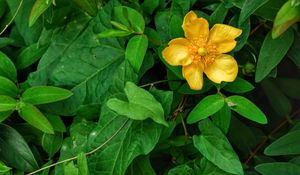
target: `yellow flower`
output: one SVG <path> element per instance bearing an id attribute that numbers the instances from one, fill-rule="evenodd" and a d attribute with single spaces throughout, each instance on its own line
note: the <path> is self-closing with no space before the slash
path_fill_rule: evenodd
<path id="1" fill-rule="evenodd" d="M 171 40 L 168 44 L 169 46 L 164 49 L 162 53 L 163 57 L 170 65 L 176 66 L 183 65 L 182 72 L 183 76 L 187 81 L 191 89 L 198 90 L 202 89 L 203 85 L 203 71 L 210 80 L 216 83 L 221 83 L 222 81 L 231 82 L 235 80 L 238 72 L 238 67 L 237 63 L 233 57 L 223 53 L 227 53 L 231 51 L 235 48 L 236 44 L 235 38 L 241 35 L 242 30 L 225 24 L 215 24 L 209 31 L 209 23 L 203 18 L 198 18 L 196 14 L 191 10 L 184 18 L 182 27 L 186 38 L 178 38 Z"/>

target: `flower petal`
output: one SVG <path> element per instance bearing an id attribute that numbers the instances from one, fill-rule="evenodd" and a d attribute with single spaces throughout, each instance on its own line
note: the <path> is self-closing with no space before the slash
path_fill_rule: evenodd
<path id="1" fill-rule="evenodd" d="M 216 83 L 220 83 L 219 84 L 223 81 L 227 82 L 231 82 L 235 80 L 236 77 L 238 72 L 238 66 L 236 60 L 231 56 L 226 54 L 222 54 L 215 58 L 215 59 L 213 63 L 207 66 L 204 70 L 205 73 L 210 80 Z"/>
<path id="2" fill-rule="evenodd" d="M 203 18 L 198 18 L 196 14 L 192 11 L 190 11 L 185 15 L 182 27 L 184 31 L 185 37 L 189 39 L 197 38 L 197 39 L 201 38 L 202 39 L 206 42 L 209 35 L 209 25 L 207 20 Z"/>
<path id="3" fill-rule="evenodd" d="M 202 89 L 203 85 L 203 73 L 202 69 L 199 65 L 193 64 L 191 64 L 187 66 L 183 66 L 182 72 L 183 74 L 183 76 L 187 81 L 191 89 L 195 90 L 199 90 Z"/>
<path id="4" fill-rule="evenodd" d="M 175 66 L 182 65 L 188 65 L 192 63 L 192 59 L 191 59 L 189 51 L 189 47 L 186 45 L 189 44 L 188 40 L 187 40 L 183 38 L 176 38 L 178 39 L 174 39 L 169 42 L 170 45 L 163 50 L 162 55 L 165 60 L 171 65 Z"/>
<path id="5" fill-rule="evenodd" d="M 225 53 L 229 52 L 234 49 L 234 48 L 236 45 L 235 38 L 236 38 L 241 35 L 242 31 L 242 30 L 228 25 L 222 24 L 216 24 L 211 28 L 209 36 L 208 44 L 214 44 L 216 45 L 219 52 L 221 53 Z"/>

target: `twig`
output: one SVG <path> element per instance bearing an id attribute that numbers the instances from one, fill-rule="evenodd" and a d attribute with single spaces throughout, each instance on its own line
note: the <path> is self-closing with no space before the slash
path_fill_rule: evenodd
<path id="1" fill-rule="evenodd" d="M 247 165 L 256 155 L 261 148 L 266 144 L 269 139 L 270 138 L 276 133 L 284 126 L 293 118 L 298 114 L 300 113 L 300 109 L 297 110 L 289 116 L 288 115 L 284 121 L 283 121 L 276 127 L 270 132 L 268 136 L 264 138 L 265 139 L 261 141 L 254 150 L 254 151 L 250 153 L 249 157 L 246 159 L 245 164 Z"/>
<path id="2" fill-rule="evenodd" d="M 21 0 L 19 5 L 13 17 L 12 18 L 8 23 L 9 24 L 6 24 L 4 28 L 0 33 L 1 36 L 4 32 L 14 20 L 18 13 L 23 3 L 23 0 Z"/>
<path id="3" fill-rule="evenodd" d="M 148 83 L 140 86 L 138 87 L 144 88 L 142 87 L 152 86 L 157 84 L 164 83 L 169 81 L 171 80 L 160 80 L 158 81 L 154 81 L 156 82 Z"/>
<path id="4" fill-rule="evenodd" d="M 94 154 L 96 152 L 108 143 L 122 130 L 129 120 L 128 118 L 117 131 L 109 138 L 103 143 L 99 146 L 93 150 L 84 154 L 87 156 Z M 52 164 L 48 166 L 44 167 L 32 172 L 27 174 L 28 175 L 32 175 L 39 172 L 49 168 L 53 167 L 57 165 L 62 164 L 66 162 L 73 161 L 71 160 L 75 160 L 79 157 L 76 156 L 75 157 L 71 157 L 71 158 L 60 161 Z"/>

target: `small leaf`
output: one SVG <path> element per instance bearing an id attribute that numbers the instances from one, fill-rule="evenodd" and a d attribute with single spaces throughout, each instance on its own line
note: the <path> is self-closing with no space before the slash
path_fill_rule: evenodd
<path id="1" fill-rule="evenodd" d="M 33 25 L 40 16 L 51 6 L 53 0 L 36 0 L 32 8 L 29 18 L 29 27 L 33 26 Z"/>
<path id="2" fill-rule="evenodd" d="M 88 13 L 89 15 L 93 16 L 93 17 L 97 15 L 98 8 L 97 7 L 97 0 L 71 0 L 74 2 L 79 6 L 82 11 L 83 9 L 83 11 Z"/>
<path id="3" fill-rule="evenodd" d="M 38 165 L 34 157 L 32 152 L 27 143 L 21 135 L 13 128 L 7 125 L 0 123 L 0 154 L 1 160 L 5 161 L 8 166 L 21 170 L 28 172 L 36 170 L 38 167 Z"/>
<path id="4" fill-rule="evenodd" d="M 75 166 L 73 161 L 72 161 L 68 162 L 69 163 L 63 165 L 64 170 L 64 174 L 67 175 L 79 175 L 78 168 Z"/>
<path id="5" fill-rule="evenodd" d="M 145 26 L 145 22 L 142 15 L 140 13 L 133 9 L 128 7 L 123 6 L 119 6 L 114 8 L 114 14 L 116 18 L 117 19 L 123 24 L 128 27 L 128 28 L 134 30 L 132 31 L 143 33 L 144 31 Z"/>
<path id="6" fill-rule="evenodd" d="M 300 136 L 300 130 L 296 130 L 288 133 L 276 140 L 271 144 L 264 150 L 264 154 L 271 156 L 288 155 L 300 154 L 300 146 L 299 148 L 300 142 L 299 138 Z"/>
<path id="7" fill-rule="evenodd" d="M 226 85 L 223 89 L 229 92 L 234 93 L 243 93 L 248 92 L 254 89 L 254 86 L 250 83 L 247 81 L 243 79 L 238 77 L 234 82 L 230 82 L 226 84 Z"/>
<path id="8" fill-rule="evenodd" d="M 199 123 L 199 128 L 201 132 L 201 135 L 197 136 L 193 136 L 193 139 L 194 145 L 200 152 L 204 157 L 210 161 L 215 165 L 221 169 L 229 173 L 240 175 L 243 175 L 243 169 L 240 161 L 237 155 L 234 151 L 232 147 L 226 137 L 221 131 L 221 130 L 214 125 L 209 119 L 207 119 L 200 122 Z"/>
<path id="9" fill-rule="evenodd" d="M 38 108 L 37 108 L 31 104 L 22 102 L 20 102 L 20 108 L 18 112 L 19 112 L 20 117 L 21 117 L 27 122 L 31 125 L 42 131 L 46 133 L 53 134 L 54 134 L 53 128 L 47 119 L 44 115 L 44 114 L 40 112 Z"/>
<path id="10" fill-rule="evenodd" d="M 12 111 L 4 111 L 0 112 L 0 123 L 7 119 L 14 111 L 15 110 L 10 110 Z"/>
<path id="11" fill-rule="evenodd" d="M 7 173 L 8 174 L 12 174 L 8 172 L 13 168 L 8 167 L 2 162 L 0 160 L 0 174 L 4 173 L 3 174 L 5 175 Z"/>
<path id="12" fill-rule="evenodd" d="M 4 53 L 0 51 L 0 76 L 2 76 L 8 78 L 14 82 L 18 81 L 17 80 L 17 72 L 15 67 L 13 63 Z"/>
<path id="13" fill-rule="evenodd" d="M 132 37 L 128 42 L 125 53 L 125 59 L 127 59 L 135 71 L 135 72 L 139 72 L 140 69 L 142 64 L 147 50 L 148 44 L 148 40 L 146 36 L 142 35 L 139 35 Z"/>
<path id="14" fill-rule="evenodd" d="M 18 96 L 19 91 L 16 85 L 9 79 L 5 77 L 1 76 L 0 77 L 0 95 L 6 95 L 14 98 Z"/>
<path id="15" fill-rule="evenodd" d="M 37 60 L 41 58 L 41 57 L 44 53 L 48 47 L 39 47 L 38 42 L 27 47 L 20 53 L 16 59 L 16 65 L 17 69 L 23 69 L 31 65 L 37 61 Z M 40 0 L 36 0 L 38 1 Z"/>
<path id="16" fill-rule="evenodd" d="M 251 120 L 262 124 L 266 124 L 267 123 L 267 119 L 263 112 L 253 103 L 249 100 L 244 97 L 235 95 L 236 96 L 231 96 L 227 98 L 226 99 L 227 104 L 231 109 L 232 110 L 236 112 L 242 116 Z"/>
<path id="17" fill-rule="evenodd" d="M 188 165 L 182 164 L 184 165 L 179 165 L 169 170 L 168 174 L 166 175 L 192 175 L 194 174 L 194 170 L 190 167 Z"/>
<path id="18" fill-rule="evenodd" d="M 82 152 L 78 154 L 77 159 L 77 165 L 79 173 L 79 175 L 89 175 L 89 171 L 87 161 L 86 155 Z"/>
<path id="19" fill-rule="evenodd" d="M 276 39 L 272 39 L 271 34 L 271 32 L 268 33 L 266 37 L 260 50 L 256 71 L 255 78 L 255 82 L 259 82 L 265 78 L 280 62 L 284 57 L 288 51 L 294 40 L 294 35 L 293 30 L 288 30 L 282 35 Z"/>
<path id="20" fill-rule="evenodd" d="M 208 117 L 212 115 L 218 111 L 223 107 L 224 103 L 224 98 L 218 94 L 214 95 L 210 95 L 201 100 L 197 105 L 190 113 L 187 119 L 187 123 L 191 124 L 199 121 Z"/>
<path id="21" fill-rule="evenodd" d="M 30 103 L 34 105 L 41 104 L 50 103 L 63 100 L 69 98 L 71 95 L 72 97 L 72 92 L 68 90 L 62 88 L 47 86 L 37 86 L 27 89 L 22 95 L 22 100 L 25 102 Z"/>
<path id="22" fill-rule="evenodd" d="M 128 36 L 133 33 L 129 31 L 128 31 L 113 29 L 109 29 L 107 30 L 106 30 L 98 34 L 97 37 L 100 38 L 116 37 L 123 37 Z"/>
<path id="23" fill-rule="evenodd" d="M 16 108 L 17 101 L 11 97 L 3 95 L 0 95 L 0 112 L 7 111 L 15 110 Z"/>
<path id="24" fill-rule="evenodd" d="M 60 149 L 62 145 L 63 141 L 63 133 L 59 132 L 55 132 L 55 134 L 52 134 L 44 133 L 42 139 L 42 145 L 43 149 L 47 152 L 50 158 L 52 158 Z"/>
<path id="25" fill-rule="evenodd" d="M 272 163 L 266 163 L 260 164 L 255 167 L 256 171 L 257 171 L 263 175 L 295 175 L 300 174 L 300 166 L 297 165 L 289 162 L 276 162 Z"/>
<path id="26" fill-rule="evenodd" d="M 245 2 L 244 2 L 242 7 L 241 12 L 239 19 L 239 25 L 240 25 L 244 22 L 245 22 L 247 18 L 249 18 L 251 14 L 253 14 L 256 10 L 270 0 L 245 0 Z"/>
<path id="27" fill-rule="evenodd" d="M 160 103 L 147 91 L 137 86 L 133 83 L 131 82 L 127 82 L 124 89 L 129 102 L 127 102 L 114 98 L 108 100 L 107 105 L 109 108 L 117 112 L 118 114 L 126 116 L 134 120 L 144 120 L 148 118 L 150 118 L 154 121 L 158 123 L 163 125 L 168 126 L 168 124 L 165 120 L 164 117 L 164 111 Z"/>
<path id="28" fill-rule="evenodd" d="M 50 114 L 45 114 L 46 117 L 53 127 L 54 131 L 62 132 L 66 132 L 66 128 L 65 125 L 62 120 L 58 115 Z"/>

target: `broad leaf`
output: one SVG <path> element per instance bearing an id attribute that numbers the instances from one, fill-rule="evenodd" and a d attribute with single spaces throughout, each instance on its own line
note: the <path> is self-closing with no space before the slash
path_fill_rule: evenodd
<path id="1" fill-rule="evenodd" d="M 287 155 L 300 154 L 300 150 L 299 146 L 300 142 L 299 138 L 300 136 L 300 130 L 295 130 L 297 131 L 292 131 L 284 135 L 278 139 L 276 140 L 265 149 L 264 152 L 267 155 L 274 156 L 283 155 Z"/>
<path id="2" fill-rule="evenodd" d="M 233 175 L 230 173 L 228 173 L 222 170 L 218 167 L 212 163 L 204 157 L 200 160 L 200 166 L 199 164 L 201 171 L 201 175 Z"/>
<path id="3" fill-rule="evenodd" d="M 31 10 L 29 18 L 29 27 L 31 27 L 42 14 L 51 6 L 53 0 L 35 0 L 35 2 Z"/>
<path id="4" fill-rule="evenodd" d="M 259 56 L 256 69 L 255 80 L 256 82 L 260 82 L 262 80 L 270 73 L 272 69 L 276 67 L 284 57 L 288 51 L 292 44 L 294 40 L 294 34 L 292 30 L 288 30 L 282 35 L 276 39 L 272 39 L 271 34 L 271 32 L 268 33 L 266 37 L 260 50 Z"/>
<path id="5" fill-rule="evenodd" d="M 194 174 L 194 170 L 190 167 L 188 165 L 182 164 L 184 165 L 179 165 L 169 170 L 168 174 L 166 175 L 180 175 L 178 174 L 183 175 L 192 175 Z"/>
<path id="6" fill-rule="evenodd" d="M 11 97 L 3 95 L 0 95 L 0 112 L 2 112 L 14 110 L 16 109 L 17 101 Z"/>
<path id="7" fill-rule="evenodd" d="M 8 78 L 14 82 L 18 81 L 17 80 L 17 74 L 16 69 L 13 63 L 7 55 L 6 55 L 2 52 L 0 50 L 0 76 L 2 76 Z"/>
<path id="8" fill-rule="evenodd" d="M 210 95 L 201 100 L 197 105 L 190 113 L 187 119 L 187 123 L 191 124 L 206 118 L 220 110 L 223 106 L 224 104 L 224 99 L 221 95 L 217 94 L 215 95 Z"/>
<path id="9" fill-rule="evenodd" d="M 62 88 L 47 86 L 34 86 L 36 87 L 32 87 L 24 91 L 22 95 L 22 101 L 33 104 L 34 105 L 49 103 L 50 103 L 62 100 L 69 98 L 72 94 L 70 91 Z"/>
<path id="10" fill-rule="evenodd" d="M 128 168 L 126 172 L 126 175 L 137 175 L 135 174 L 144 175 L 156 175 L 156 174 L 153 168 L 152 168 L 149 156 L 143 156 L 143 155 L 134 159 L 130 166 Z"/>
<path id="11" fill-rule="evenodd" d="M 266 124 L 267 123 L 267 119 L 264 113 L 253 103 L 249 100 L 244 97 L 235 95 L 236 96 L 231 96 L 225 99 L 227 104 L 231 109 L 232 110 L 236 112 L 242 116 L 251 120 L 262 124 Z"/>
<path id="12" fill-rule="evenodd" d="M 238 77 L 234 82 L 227 83 L 225 87 L 223 89 L 229 92 L 234 93 L 243 93 L 248 92 L 254 89 L 254 86 L 250 83 L 247 81 L 243 79 Z"/>
<path id="13" fill-rule="evenodd" d="M 52 126 L 43 113 L 40 112 L 40 110 L 31 104 L 22 102 L 20 102 L 20 108 L 18 112 L 19 112 L 20 117 L 21 117 L 27 122 L 31 125 L 46 133 L 53 134 L 54 134 L 54 131 Z"/>
<path id="14" fill-rule="evenodd" d="M 38 165 L 35 159 L 31 150 L 22 136 L 13 128 L 7 125 L 0 123 L 0 155 L 1 159 L 5 161 L 8 166 L 22 170 L 28 172 L 32 171 L 38 168 Z"/>
<path id="15" fill-rule="evenodd" d="M 6 95 L 11 97 L 15 97 L 14 98 L 18 95 L 19 91 L 16 85 L 9 79 L 5 77 L 1 76 L 0 77 L 0 95 Z"/>
<path id="16" fill-rule="evenodd" d="M 245 20 L 246 22 L 246 19 L 250 17 L 250 15 L 254 13 L 256 10 L 270 0 L 245 0 L 245 2 L 244 2 L 242 7 L 241 12 L 239 19 L 239 25 L 241 25 Z"/>
<path id="17" fill-rule="evenodd" d="M 131 82 L 127 82 L 124 89 L 129 102 L 127 102 L 114 98 L 108 100 L 107 105 L 110 108 L 118 113 L 118 114 L 127 116 L 128 117 L 135 120 L 144 120 L 148 118 L 150 118 L 154 121 L 158 123 L 163 125 L 168 126 L 168 123 L 165 121 L 164 116 L 164 111 L 160 103 L 147 91 L 143 89 L 138 87 L 134 84 Z"/>
<path id="18" fill-rule="evenodd" d="M 201 132 L 201 135 L 197 136 L 193 136 L 193 139 L 194 145 L 199 151 L 203 156 L 215 165 L 226 172 L 239 175 L 243 175 L 243 169 L 240 161 L 237 155 L 234 151 L 232 147 L 226 137 L 219 128 L 218 128 L 208 119 L 204 120 L 199 123 L 199 128 Z"/>
<path id="19" fill-rule="evenodd" d="M 263 175 L 293 175 L 300 174 L 300 166 L 297 165 L 292 163 L 286 162 L 275 162 L 273 163 L 268 163 L 260 164 L 255 167 L 256 171 L 257 171 Z"/>
<path id="20" fill-rule="evenodd" d="M 138 35 L 133 37 L 128 41 L 127 47 L 125 53 L 125 59 L 129 60 L 128 61 L 136 72 L 138 73 L 141 67 L 148 47 L 148 40 L 146 36 L 142 35 Z"/>
<path id="21" fill-rule="evenodd" d="M 98 9 L 97 8 L 97 0 L 71 0 L 74 2 L 80 7 L 80 9 L 92 16 L 96 16 L 97 14 Z"/>

